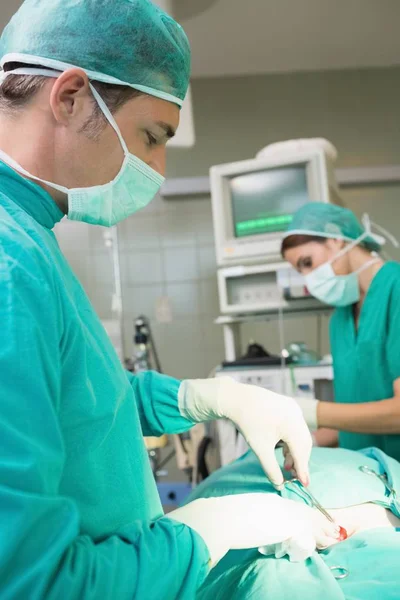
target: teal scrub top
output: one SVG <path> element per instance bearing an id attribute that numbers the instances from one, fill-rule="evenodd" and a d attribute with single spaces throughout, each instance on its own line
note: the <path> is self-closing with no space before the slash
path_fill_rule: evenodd
<path id="1" fill-rule="evenodd" d="M 180 416 L 177 400 L 179 381 L 153 372 L 132 376 L 124 370 L 86 295 L 59 249 L 52 228 L 63 216 L 51 197 L 39 186 L 21 177 L 6 165 L 0 163 L 0 584 L 2 599 L 91 599 L 112 600 L 193 598 L 208 572 L 209 553 L 202 539 L 192 529 L 162 517 L 163 513 L 142 436 L 186 431 L 194 424 Z"/>
<path id="2" fill-rule="evenodd" d="M 355 327 L 352 306 L 337 308 L 331 318 L 330 329 L 331 352 L 333 357 L 335 401 L 341 403 L 361 403 L 377 401 L 393 397 L 393 381 L 400 377 L 400 264 L 392 261 L 384 264 L 374 277 L 364 300 L 359 318 L 358 331 Z M 341 447 L 357 450 L 369 446 L 374 446 L 400 461 L 400 435 L 374 435 L 345 432 L 339 432 L 339 443 Z"/>

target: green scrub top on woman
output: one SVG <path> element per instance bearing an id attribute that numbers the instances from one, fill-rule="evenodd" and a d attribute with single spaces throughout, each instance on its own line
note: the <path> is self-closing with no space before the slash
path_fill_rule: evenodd
<path id="1" fill-rule="evenodd" d="M 400 265 L 395 262 L 388 262 L 382 266 L 373 279 L 362 306 L 357 331 L 355 325 L 352 306 L 337 307 L 330 321 L 330 335 L 331 351 L 333 358 L 335 400 L 342 403 L 355 403 L 372 402 L 391 397 L 393 393 L 393 381 L 400 377 Z M 339 431 L 339 443 L 341 447 L 356 450 L 368 447 L 377 447 L 400 462 L 400 435 L 377 435 Z"/>
<path id="2" fill-rule="evenodd" d="M 400 427 L 384 424 L 380 433 L 375 422 L 368 432 L 368 425 L 359 427 L 353 412 L 352 423 L 346 430 L 345 415 L 337 405 L 361 405 L 358 419 L 361 423 L 371 404 L 386 400 L 385 406 L 394 411 L 393 422 L 400 423 L 400 398 L 397 391 L 400 384 L 400 264 L 394 261 L 384 262 L 379 254 L 384 238 L 372 233 L 368 217 L 363 227 L 350 210 L 332 204 L 311 202 L 302 207 L 295 215 L 284 237 L 282 248 L 283 255 L 305 276 L 306 285 L 312 295 L 335 308 L 330 323 L 330 346 L 333 359 L 335 404 L 304 399 L 298 399 L 310 428 L 324 427 L 338 430 L 338 440 L 341 447 L 356 450 L 372 446 L 377 447 L 400 462 Z M 366 292 L 361 296 L 361 278 L 363 273 L 368 275 Z M 354 269 L 342 265 L 338 267 L 338 261 L 343 258 L 354 263 Z M 351 252 L 358 252 L 357 257 L 349 258 Z M 334 271 L 342 268 L 340 274 Z"/>

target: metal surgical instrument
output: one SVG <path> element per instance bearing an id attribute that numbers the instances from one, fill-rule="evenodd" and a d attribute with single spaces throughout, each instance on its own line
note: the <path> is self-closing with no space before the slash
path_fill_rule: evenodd
<path id="1" fill-rule="evenodd" d="M 396 491 L 389 483 L 387 477 L 385 474 L 380 474 L 375 471 L 369 467 L 367 466 L 361 466 L 360 465 L 359 470 L 365 474 L 374 476 L 380 480 L 384 485 L 386 489 L 393 498 L 395 501 L 397 497 L 397 495 Z"/>

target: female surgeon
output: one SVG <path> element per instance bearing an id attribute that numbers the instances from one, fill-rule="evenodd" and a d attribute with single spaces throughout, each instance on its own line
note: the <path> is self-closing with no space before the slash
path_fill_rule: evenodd
<path id="1" fill-rule="evenodd" d="M 363 228 L 351 211 L 339 206 L 322 203 L 308 203 L 297 212 L 283 239 L 282 254 L 305 278 L 307 288 L 312 295 L 335 309 L 330 322 L 330 342 L 333 359 L 335 403 L 298 399 L 310 429 L 328 428 L 337 432 L 340 447 L 356 450 L 372 446 L 377 447 L 400 461 L 400 263 L 384 261 L 378 254 L 384 238 L 371 233 L 367 218 Z M 323 435 L 332 441 L 332 435 L 325 431 Z"/>
<path id="2" fill-rule="evenodd" d="M 275 443 L 282 438 L 290 445 L 303 481 L 307 485 L 311 437 L 297 402 L 253 386 L 241 385 L 230 379 L 178 381 L 152 372 L 134 376 L 125 372 L 88 299 L 60 251 L 52 227 L 64 217 L 96 225 L 112 226 L 149 203 L 160 188 L 165 170 L 165 145 L 178 126 L 180 109 L 189 84 L 190 48 L 182 27 L 148 0 L 26 0 L 4 31 L 0 41 L 1 76 L 0 81 L 0 598 L 5 599 L 154 600 L 192 599 L 210 569 L 230 548 L 247 548 L 267 544 L 278 516 L 290 540 L 301 524 L 317 544 L 329 523 L 316 522 L 288 500 L 283 513 L 272 512 L 267 493 L 199 500 L 164 517 L 142 436 L 183 432 L 199 421 L 228 417 L 244 433 L 274 485 L 284 481 L 274 454 Z"/>

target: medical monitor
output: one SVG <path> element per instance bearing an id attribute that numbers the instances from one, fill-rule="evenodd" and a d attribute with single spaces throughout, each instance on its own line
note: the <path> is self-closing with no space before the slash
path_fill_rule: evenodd
<path id="1" fill-rule="evenodd" d="M 216 242 L 217 260 L 218 266 L 280 260 L 280 249 L 282 234 L 290 223 L 295 212 L 305 204 L 313 201 L 326 202 L 339 202 L 332 166 L 321 149 L 306 150 L 278 158 L 276 156 L 245 161 L 212 167 L 210 172 L 214 226 Z"/>

